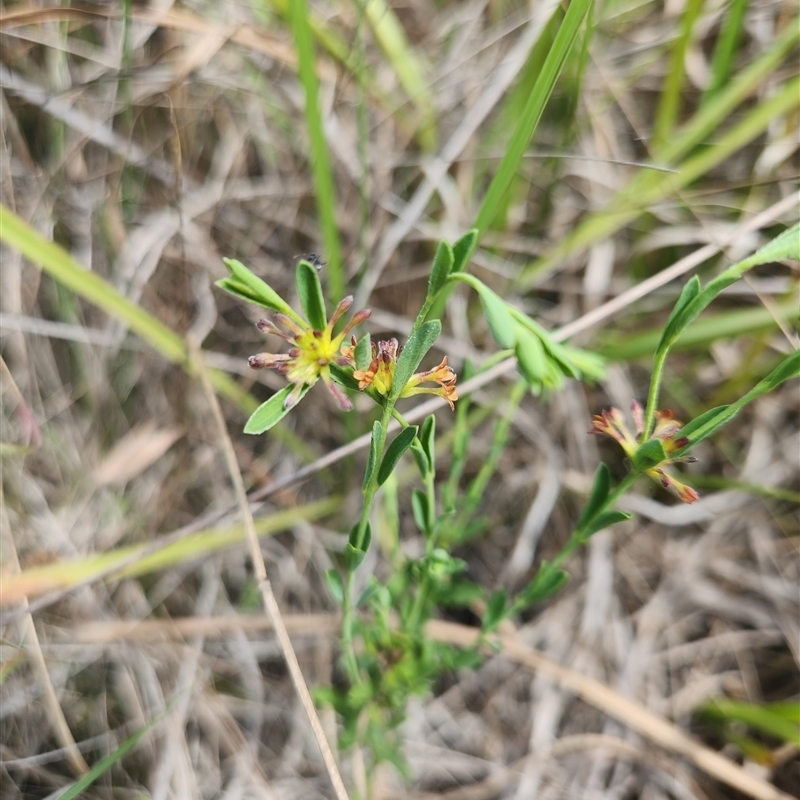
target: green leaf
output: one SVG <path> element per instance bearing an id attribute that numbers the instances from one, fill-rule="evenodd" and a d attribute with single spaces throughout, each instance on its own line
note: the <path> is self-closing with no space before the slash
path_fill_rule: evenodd
<path id="1" fill-rule="evenodd" d="M 359 391 L 359 384 L 352 376 L 352 374 L 344 369 L 333 363 L 329 363 L 329 369 L 333 380 L 340 385 L 348 389 L 355 391 Z"/>
<path id="2" fill-rule="evenodd" d="M 356 344 L 354 355 L 355 365 L 358 370 L 366 370 L 369 366 L 372 360 L 372 346 L 370 334 L 366 333 Z"/>
<path id="3" fill-rule="evenodd" d="M 325 573 L 325 580 L 331 595 L 336 603 L 340 605 L 343 603 L 344 597 L 344 590 L 341 576 L 336 569 L 328 569 Z"/>
<path id="4" fill-rule="evenodd" d="M 418 440 L 415 440 L 412 444 L 410 449 L 417 465 L 420 476 L 424 478 L 430 471 L 431 467 L 427 456 Z"/>
<path id="5" fill-rule="evenodd" d="M 429 517 L 428 500 L 427 496 L 419 489 L 415 488 L 412 493 L 411 501 L 414 520 L 419 530 L 425 534 L 430 534 L 428 521 Z"/>
<path id="6" fill-rule="evenodd" d="M 120 759 L 124 756 L 159 722 L 172 710 L 173 702 L 169 707 L 150 722 L 127 739 L 120 747 L 96 764 L 89 772 L 84 775 L 75 783 L 58 796 L 58 800 L 72 800 L 78 797 L 99 778 L 105 773 Z"/>
<path id="7" fill-rule="evenodd" d="M 727 268 L 703 288 L 688 299 L 683 296 L 694 291 L 690 286 L 699 287 L 699 282 L 694 279 L 685 287 L 671 316 L 657 349 L 657 354 L 663 353 L 664 349 L 672 345 L 684 330 L 723 290 L 736 281 L 748 270 L 755 266 L 783 259 L 800 259 L 800 223 L 789 230 L 785 231 L 751 256 Z"/>
<path id="8" fill-rule="evenodd" d="M 376 579 L 371 575 L 367 586 L 358 598 L 356 602 L 356 607 L 364 607 L 369 601 L 377 592 L 380 587 L 380 585 Z"/>
<path id="9" fill-rule="evenodd" d="M 767 391 L 771 391 L 787 380 L 800 376 L 800 350 L 793 353 L 789 356 L 764 379 Z"/>
<path id="10" fill-rule="evenodd" d="M 800 260 L 800 222 L 782 233 L 761 248 L 752 256 L 744 261 L 749 264 L 754 265 L 787 259 Z"/>
<path id="11" fill-rule="evenodd" d="M 596 515 L 607 499 L 610 492 L 611 484 L 611 477 L 609 469 L 604 463 L 600 463 L 595 473 L 592 488 L 588 499 L 576 526 L 576 530 L 580 530 L 592 517 Z"/>
<path id="12" fill-rule="evenodd" d="M 683 321 L 682 315 L 683 315 L 687 306 L 696 298 L 700 291 L 701 287 L 700 281 L 698 277 L 694 276 L 685 284 L 677 301 L 664 327 L 661 342 L 656 350 L 660 351 L 664 347 L 664 343 L 674 341 L 679 332 L 688 325 L 690 320 Z"/>
<path id="13" fill-rule="evenodd" d="M 506 303 L 499 296 L 476 277 L 465 273 L 455 273 L 450 276 L 450 281 L 461 281 L 468 284 L 479 294 L 486 319 L 495 340 L 502 349 L 510 349 L 514 347 L 516 342 L 516 335 L 513 317 Z"/>
<path id="14" fill-rule="evenodd" d="M 314 330 L 321 331 L 327 326 L 327 320 L 323 294 L 318 272 L 315 267 L 305 260 L 301 260 L 297 265 L 296 276 L 296 282 L 300 304 L 309 323 Z"/>
<path id="15" fill-rule="evenodd" d="M 398 359 L 393 379 L 390 400 L 397 400 L 406 384 L 414 373 L 424 357 L 433 345 L 441 332 L 441 322 L 436 319 L 422 324 L 412 333 Z"/>
<path id="16" fill-rule="evenodd" d="M 230 272 L 232 277 L 218 281 L 218 286 L 251 302 L 272 310 L 286 314 L 297 321 L 302 321 L 294 311 L 273 289 L 238 260 L 223 257 L 223 262 Z"/>
<path id="17" fill-rule="evenodd" d="M 611 510 L 603 512 L 591 520 L 586 530 L 582 532 L 581 540 L 586 541 L 594 534 L 617 523 L 631 519 L 633 514 L 616 510 Z"/>
<path id="18" fill-rule="evenodd" d="M 328 260 L 327 268 L 329 296 L 336 302 L 344 295 L 344 280 L 339 232 L 335 209 L 340 207 L 336 196 L 335 185 L 318 97 L 319 93 L 316 66 L 316 57 L 310 20 L 306 0 L 292 0 L 286 4 L 297 53 L 297 69 L 305 96 L 305 119 L 310 151 L 310 160 L 313 173 L 317 211 L 324 239 L 324 247 Z"/>
<path id="19" fill-rule="evenodd" d="M 563 21 L 550 47 L 544 64 L 530 93 L 516 126 L 506 147 L 504 156 L 484 197 L 475 222 L 475 227 L 482 233 L 488 229 L 495 218 L 512 183 L 517 176 L 521 160 L 549 99 L 579 32 L 585 16 L 592 4 L 592 0 L 572 0 L 567 8 Z"/>
<path id="20" fill-rule="evenodd" d="M 749 391 L 716 415 L 712 416 L 701 425 L 693 426 L 690 444 L 676 452 L 673 456 L 679 456 L 698 443 L 709 437 L 729 421 L 745 406 L 757 398 L 777 388 L 781 383 L 793 378 L 800 377 L 800 350 L 794 352 L 780 363 L 776 368 Z"/>
<path id="21" fill-rule="evenodd" d="M 0 203 L 0 241 L 17 250 L 34 264 L 38 265 L 54 280 L 67 289 L 91 303 L 116 320 L 122 323 L 168 361 L 178 365 L 191 375 L 195 368 L 185 343 L 181 337 L 142 308 L 128 299 L 96 273 L 88 269 L 57 244 L 47 239 L 4 205 Z M 258 402 L 227 375 L 215 369 L 208 369 L 211 382 L 217 392 L 250 413 L 257 407 Z"/>
<path id="22" fill-rule="evenodd" d="M 434 415 L 429 415 L 423 422 L 420 434 L 420 441 L 423 449 L 427 457 L 432 470 L 435 466 L 435 437 L 436 423 Z"/>
<path id="23" fill-rule="evenodd" d="M 374 473 L 379 455 L 378 449 L 380 445 L 380 441 L 382 433 L 382 427 L 380 421 L 375 421 L 373 425 L 367 464 L 362 485 L 362 490 L 365 490 Z"/>
<path id="24" fill-rule="evenodd" d="M 453 250 L 454 262 L 450 274 L 464 271 L 477 244 L 479 232 L 476 228 L 473 228 L 453 244 Z"/>
<path id="25" fill-rule="evenodd" d="M 507 592 L 503 589 L 497 589 L 491 596 L 487 604 L 483 619 L 481 628 L 483 632 L 489 632 L 495 629 L 503 619 L 505 615 L 507 600 Z"/>
<path id="26" fill-rule="evenodd" d="M 569 579 L 569 575 L 564 570 L 552 566 L 548 561 L 543 560 L 535 576 L 521 591 L 515 601 L 516 610 L 522 610 L 552 595 L 561 589 Z"/>
<path id="27" fill-rule="evenodd" d="M 417 426 L 409 426 L 401 431 L 388 447 L 379 468 L 377 481 L 379 486 L 385 482 L 394 470 L 403 454 L 411 445 L 417 433 Z"/>
<path id="28" fill-rule="evenodd" d="M 528 383 L 533 386 L 542 383 L 546 370 L 546 358 L 543 346 L 539 338 L 531 333 L 521 326 L 517 325 L 516 330 L 517 343 L 515 349 L 515 353 L 520 371 Z"/>
<path id="29" fill-rule="evenodd" d="M 244 432 L 248 434 L 260 434 L 268 430 L 272 427 L 295 407 L 284 408 L 285 401 L 294 388 L 294 384 L 289 384 L 256 409 L 246 423 Z M 306 384 L 301 391 L 300 398 L 304 397 L 311 387 Z"/>
<path id="30" fill-rule="evenodd" d="M 454 257 L 453 248 L 445 241 L 441 241 L 438 246 L 435 256 L 429 281 L 426 299 L 432 299 L 441 290 L 452 270 L 454 262 Z"/>
<path id="31" fill-rule="evenodd" d="M 372 536 L 371 526 L 368 521 L 363 535 L 363 541 L 359 542 L 359 524 L 357 523 L 352 527 L 347 544 L 344 551 L 345 562 L 350 572 L 354 571 L 362 562 L 370 545 Z"/>
<path id="32" fill-rule="evenodd" d="M 663 462 L 667 457 L 661 440 L 653 438 L 640 445 L 633 457 L 632 461 L 635 469 L 639 472 L 643 472 L 656 466 Z"/>
<path id="33" fill-rule="evenodd" d="M 680 433 L 681 437 L 686 436 L 691 438 L 691 434 L 718 416 L 725 413 L 729 406 L 725 405 L 713 408 L 701 414 L 681 428 Z"/>
<path id="34" fill-rule="evenodd" d="M 701 708 L 701 713 L 709 717 L 730 722 L 734 721 L 744 723 L 765 733 L 800 747 L 800 706 L 796 700 L 788 701 L 782 704 L 756 704 L 725 698 L 718 698 L 711 701 Z"/>
<path id="35" fill-rule="evenodd" d="M 344 551 L 344 557 L 348 570 L 351 572 L 355 571 L 363 561 L 366 555 L 366 551 L 355 547 L 348 542 Z"/>

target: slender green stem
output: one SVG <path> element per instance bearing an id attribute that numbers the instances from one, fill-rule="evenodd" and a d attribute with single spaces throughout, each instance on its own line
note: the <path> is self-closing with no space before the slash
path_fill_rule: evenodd
<path id="1" fill-rule="evenodd" d="M 354 684 L 360 682 L 360 677 L 353 645 L 353 632 L 355 613 L 354 601 L 355 577 L 355 570 L 349 570 L 344 588 L 342 630 L 342 644 L 346 669 L 350 680 Z M 362 549 L 365 543 L 366 533 L 373 502 L 378 488 L 377 476 L 379 471 L 376 468 L 363 492 L 362 508 L 354 544 L 357 549 Z M 379 464 L 385 447 L 388 427 L 394 412 L 394 402 L 387 400 L 381 420 L 381 429 L 376 450 Z"/>
<path id="2" fill-rule="evenodd" d="M 598 509 L 595 515 L 588 519 L 581 528 L 576 528 L 564 548 L 552 559 L 551 567 L 561 567 L 568 560 L 575 551 L 587 543 L 585 532 L 597 516 L 613 507 L 616 503 L 633 485 L 642 474 L 637 471 L 632 471 L 610 492 L 605 501 Z"/>

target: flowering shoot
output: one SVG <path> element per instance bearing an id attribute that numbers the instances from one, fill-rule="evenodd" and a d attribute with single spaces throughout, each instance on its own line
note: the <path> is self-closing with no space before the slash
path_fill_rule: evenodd
<path id="1" fill-rule="evenodd" d="M 278 312 L 275 316 L 276 323 L 263 319 L 255 324 L 263 333 L 276 335 L 292 345 L 286 354 L 258 353 L 247 360 L 251 367 L 257 369 L 266 368 L 273 369 L 285 376 L 295 387 L 285 400 L 285 407 L 289 408 L 296 404 L 302 395 L 304 387 L 310 387 L 321 378 L 336 400 L 340 408 L 346 412 L 352 409 L 352 403 L 342 390 L 333 380 L 329 365 L 351 366 L 353 362 L 348 350 L 341 348 L 345 338 L 354 327 L 369 318 L 371 312 L 367 310 L 357 311 L 340 333 L 334 335 L 334 328 L 337 322 L 352 306 L 353 296 L 348 296 L 341 301 L 324 329 L 316 330 L 303 320 L 298 321 Z"/>
<path id="2" fill-rule="evenodd" d="M 678 480 L 663 468 L 674 463 L 696 462 L 696 458 L 692 456 L 669 459 L 669 455 L 685 447 L 689 442 L 688 438 L 679 434 L 684 424 L 675 420 L 671 411 L 655 411 L 656 423 L 651 441 L 659 441 L 665 459 L 643 470 L 646 474 L 666 488 L 673 487 L 683 502 L 691 503 L 699 498 L 696 491 Z M 641 405 L 635 401 L 630 405 L 636 427 L 636 436 L 629 430 L 622 413 L 616 408 L 605 410 L 593 417 L 591 434 L 606 434 L 619 443 L 629 458 L 635 461 L 637 453 L 641 452 L 644 445 L 641 441 L 643 429 L 643 414 Z"/>

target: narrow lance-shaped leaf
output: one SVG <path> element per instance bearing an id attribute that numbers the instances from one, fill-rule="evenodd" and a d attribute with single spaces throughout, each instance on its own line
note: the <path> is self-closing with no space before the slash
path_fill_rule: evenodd
<path id="1" fill-rule="evenodd" d="M 504 617 L 507 603 L 507 592 L 503 589 L 497 589 L 491 596 L 487 604 L 482 623 L 482 631 L 487 632 L 494 630 Z"/>
<path id="2" fill-rule="evenodd" d="M 616 510 L 609 510 L 601 513 L 591 520 L 588 526 L 582 533 L 582 538 L 585 542 L 594 534 L 611 526 L 620 522 L 630 520 L 633 514 Z"/>
<path id="3" fill-rule="evenodd" d="M 693 276 L 684 286 L 678 299 L 665 325 L 660 343 L 657 348 L 657 352 L 661 352 L 666 347 L 670 345 L 675 339 L 679 333 L 688 323 L 683 321 L 682 315 L 684 315 L 687 307 L 699 294 L 701 286 L 698 276 Z"/>
<path id="4" fill-rule="evenodd" d="M 428 500 L 427 496 L 420 489 L 413 489 L 411 501 L 414 520 L 419 530 L 423 533 L 430 534 L 428 522 L 429 517 Z"/>
<path id="5" fill-rule="evenodd" d="M 454 261 L 451 273 L 460 272 L 464 271 L 477 244 L 479 233 L 477 229 L 473 228 L 453 244 L 453 251 Z"/>
<path id="6" fill-rule="evenodd" d="M 522 610 L 550 596 L 558 591 L 565 585 L 569 578 L 568 573 L 544 560 L 534 578 L 522 589 L 514 603 L 515 610 Z"/>
<path id="7" fill-rule="evenodd" d="M 699 426 L 692 426 L 689 445 L 672 454 L 677 457 L 683 454 L 698 443 L 709 437 L 729 421 L 745 406 L 757 398 L 775 389 L 784 382 L 793 378 L 800 377 L 800 350 L 797 350 L 785 359 L 767 376 L 748 392 L 730 405 L 720 408 L 718 413 L 712 416 Z"/>
<path id="8" fill-rule="evenodd" d="M 382 485 L 388 478 L 394 470 L 402 456 L 414 440 L 417 432 L 417 426 L 410 426 L 401 431 L 388 447 L 379 468 L 377 481 L 378 485 Z"/>
<path id="9" fill-rule="evenodd" d="M 545 353 L 539 338 L 521 326 L 517 326 L 515 353 L 520 371 L 531 386 L 536 386 L 542 383 L 546 368 Z"/>
<path id="10" fill-rule="evenodd" d="M 231 277 L 217 282 L 218 286 L 248 301 L 272 310 L 286 314 L 297 321 L 301 321 L 299 317 L 289 305 L 271 287 L 239 261 L 234 259 L 224 258 L 223 262 L 231 274 Z"/>
<path id="11" fill-rule="evenodd" d="M 290 384 L 283 388 L 264 403 L 252 414 L 245 426 L 244 432 L 248 434 L 259 434 L 268 430 L 280 421 L 294 407 L 285 408 L 285 401 L 294 388 L 294 385 Z M 304 386 L 300 395 L 300 400 L 308 391 L 311 386 Z"/>
<path id="12" fill-rule="evenodd" d="M 158 723 L 170 713 L 174 705 L 174 700 L 167 708 L 149 723 L 129 737 L 122 745 L 95 765 L 92 769 L 71 786 L 58 796 L 58 800 L 72 800 L 79 797 L 120 759 L 136 746 L 141 739 Z"/>
<path id="13" fill-rule="evenodd" d="M 600 463 L 595 474 L 591 491 L 583 511 L 575 528 L 579 531 L 590 519 L 596 515 L 605 502 L 609 494 L 611 485 L 611 477 L 609 469 L 604 463 Z"/>
<path id="14" fill-rule="evenodd" d="M 682 310 L 677 314 L 673 312 L 657 352 L 674 342 L 685 328 L 691 322 L 726 288 L 739 279 L 748 270 L 755 266 L 777 260 L 788 259 L 800 260 L 800 223 L 778 236 L 751 256 L 727 268 L 689 301 L 684 303 L 684 293 L 678 300 Z M 688 283 L 683 292 L 689 289 Z"/>
<path id="15" fill-rule="evenodd" d="M 373 425 L 367 464 L 362 485 L 362 489 L 366 489 L 374 473 L 379 455 L 378 450 L 382 432 L 382 427 L 380 421 L 375 421 Z"/>
<path id="16" fill-rule="evenodd" d="M 450 274 L 454 263 L 454 256 L 452 247 L 445 241 L 440 241 L 435 255 L 428 286 L 427 299 L 432 299 L 441 290 Z"/>
<path id="17" fill-rule="evenodd" d="M 318 272 L 308 261 L 301 260 L 297 266 L 296 275 L 296 282 L 300 304 L 309 323 L 314 330 L 322 330 L 327 326 L 327 321 L 323 294 Z"/>
<path id="18" fill-rule="evenodd" d="M 465 282 L 478 292 L 487 321 L 493 336 L 498 345 L 505 349 L 513 348 L 516 342 L 514 320 L 506 303 L 494 292 L 478 279 L 471 275 L 462 273 L 452 274 L 449 280 Z"/>
<path id="19" fill-rule="evenodd" d="M 389 400 L 396 400 L 428 351 L 433 345 L 441 332 L 441 322 L 437 320 L 432 320 L 423 324 L 412 333 L 398 359 L 393 378 L 392 388 Z"/>
<path id="20" fill-rule="evenodd" d="M 434 415 L 429 415 L 423 422 L 420 434 L 420 442 L 429 462 L 431 471 L 435 466 L 435 437 L 436 421 Z"/>
<path id="21" fill-rule="evenodd" d="M 342 580 L 339 572 L 335 569 L 328 569 L 325 573 L 325 577 L 328 588 L 335 602 L 340 605 L 343 603 L 344 595 L 344 590 Z"/>

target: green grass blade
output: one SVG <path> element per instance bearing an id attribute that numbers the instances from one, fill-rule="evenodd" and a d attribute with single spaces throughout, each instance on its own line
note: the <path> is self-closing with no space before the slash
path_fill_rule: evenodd
<path id="1" fill-rule="evenodd" d="M 791 113 L 800 106 L 800 78 L 786 83 L 777 94 L 755 107 L 735 126 L 710 147 L 687 159 L 680 167 L 678 173 L 663 173 L 641 172 L 607 205 L 608 211 L 601 211 L 587 218 L 545 256 L 524 269 L 518 280 L 520 287 L 527 289 L 569 256 L 585 250 L 593 243 L 613 234 L 638 217 L 651 205 L 661 201 L 687 186 L 759 136 L 775 119 Z"/>
<path id="2" fill-rule="evenodd" d="M 423 149 L 430 151 L 434 149 L 436 142 L 436 115 L 430 87 L 426 77 L 427 67 L 424 62 L 410 46 L 404 31 L 391 7 L 383 0 L 365 0 L 364 12 L 377 41 L 395 72 L 400 84 L 422 116 L 418 139 Z"/>
<path id="3" fill-rule="evenodd" d="M 335 211 L 337 203 L 327 144 L 324 132 L 318 97 L 318 83 L 315 67 L 315 53 L 307 6 L 305 0 L 292 0 L 288 4 L 288 10 L 298 56 L 299 76 L 305 92 L 305 117 L 308 130 L 319 220 L 322 228 L 327 261 L 328 293 L 334 302 L 340 300 L 344 293 L 344 281 L 341 249 Z"/>
<path id="4" fill-rule="evenodd" d="M 742 32 L 745 15 L 748 5 L 748 0 L 732 0 L 731 4 L 724 15 L 719 35 L 715 46 L 710 69 L 711 76 L 708 86 L 701 97 L 701 107 L 710 98 L 717 94 L 728 79 L 735 56 L 739 40 Z"/>
<path id="5" fill-rule="evenodd" d="M 171 707 L 169 707 L 127 739 L 119 748 L 96 764 L 93 768 L 63 793 L 58 796 L 58 800 L 73 800 L 78 797 L 120 759 L 136 746 L 141 739 L 170 712 Z"/>
<path id="6" fill-rule="evenodd" d="M 673 347 L 677 349 L 689 349 L 706 345 L 722 339 L 776 329 L 779 322 L 796 323 L 800 318 L 800 309 L 795 298 L 781 302 L 771 309 L 761 307 L 707 315 L 693 322 L 684 330 Z M 598 352 L 606 358 L 616 361 L 626 361 L 642 357 L 652 357 L 662 335 L 662 326 L 632 335 L 627 333 L 608 338 L 601 342 Z"/>
<path id="7" fill-rule="evenodd" d="M 61 285 L 100 308 L 112 317 L 123 322 L 130 330 L 149 344 L 171 363 L 179 364 L 190 374 L 194 372 L 186 344 L 178 335 L 143 309 L 124 296 L 97 274 L 85 268 L 58 245 L 46 239 L 8 208 L 0 204 L 0 240 L 20 251 L 28 259 L 39 266 Z M 251 414 L 259 403 L 226 375 L 217 370 L 209 369 L 212 384 L 219 393 Z"/>
<path id="8" fill-rule="evenodd" d="M 685 58 L 695 25 L 703 8 L 704 0 L 688 0 L 683 15 L 679 37 L 674 43 L 669 68 L 664 80 L 664 85 L 656 115 L 652 139 L 655 150 L 666 141 L 674 129 L 679 116 L 685 76 Z"/>
<path id="9" fill-rule="evenodd" d="M 509 142 L 504 156 L 482 202 L 474 226 L 482 236 L 492 223 L 502 206 L 503 199 L 516 175 L 520 161 L 533 134 L 566 60 L 578 36 L 581 25 L 593 0 L 572 0 L 519 120 Z"/>
<path id="10" fill-rule="evenodd" d="M 19 574 L 5 576 L 0 589 L 0 606 L 6 606 L 25 597 L 31 598 L 50 591 L 63 590 L 107 574 L 107 580 L 117 580 L 128 577 L 137 577 L 160 570 L 173 568 L 210 555 L 245 541 L 245 532 L 242 523 L 220 528 L 212 528 L 190 534 L 179 540 L 170 542 L 154 552 L 144 553 L 151 543 L 131 545 L 74 559 L 68 559 L 25 570 Z M 318 519 L 336 511 L 341 500 L 334 496 L 256 519 L 255 524 L 258 537 L 267 536 L 288 529 L 302 521 Z"/>

